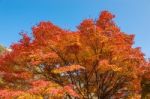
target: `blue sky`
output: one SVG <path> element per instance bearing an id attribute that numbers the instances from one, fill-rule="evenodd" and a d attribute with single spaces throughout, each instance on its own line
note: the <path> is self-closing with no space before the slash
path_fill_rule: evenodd
<path id="1" fill-rule="evenodd" d="M 31 30 L 32 26 L 37 24 L 41 21 L 50 21 L 59 26 L 66 29 L 75 30 L 78 25 L 83 19 L 88 18 L 92 18 L 96 19 L 101 11 L 103 10 L 107 10 L 112 12 L 112 13 L 116 15 L 116 16 L 115 20 L 117 24 L 122 30 L 123 31 L 129 34 L 134 34 L 136 35 L 135 42 L 135 46 L 139 46 L 142 47 L 142 51 L 146 54 L 147 57 L 150 57 L 150 49 L 149 45 L 150 41 L 150 0 L 0 0 L 0 44 L 1 44 L 8 47 L 11 44 L 18 41 L 20 37 L 18 33 L 24 31 L 28 33 L 29 34 L 31 34 Z"/>

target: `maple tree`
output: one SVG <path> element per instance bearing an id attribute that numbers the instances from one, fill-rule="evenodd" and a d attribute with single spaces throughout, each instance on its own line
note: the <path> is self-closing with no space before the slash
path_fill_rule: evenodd
<path id="1" fill-rule="evenodd" d="M 142 93 L 141 98 L 144 99 L 149 99 L 150 97 L 150 59 L 146 68 L 145 66 L 145 71 L 143 77 L 142 78 L 141 85 L 142 89 Z"/>
<path id="2" fill-rule="evenodd" d="M 41 22 L 36 26 L 33 27 L 32 30 L 33 37 L 30 38 L 27 34 L 21 32 L 22 38 L 20 42 L 16 43 L 11 46 L 12 51 L 4 53 L 0 58 L 0 74 L 2 78 L 0 85 L 0 97 L 7 99 L 11 97 L 21 99 L 31 98 L 40 99 L 46 98 L 55 99 L 62 98 L 71 99 L 75 98 L 86 99 L 95 99 L 93 98 L 104 99 L 113 98 L 115 99 L 123 97 L 129 98 L 134 97 L 138 97 L 141 91 L 141 83 L 142 77 L 145 72 L 145 66 L 148 66 L 143 54 L 139 47 L 135 48 L 133 47 L 134 41 L 134 35 L 130 35 L 125 33 L 121 31 L 117 25 L 113 22 L 114 15 L 107 11 L 103 11 L 97 20 L 89 19 L 84 20 L 78 27 L 77 31 L 71 31 L 62 29 L 55 25 L 50 22 Z"/>

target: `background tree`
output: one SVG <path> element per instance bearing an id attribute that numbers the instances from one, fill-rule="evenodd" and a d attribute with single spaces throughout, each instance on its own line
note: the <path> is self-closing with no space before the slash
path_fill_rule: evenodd
<path id="1" fill-rule="evenodd" d="M 6 49 L 6 48 L 1 45 L 0 46 L 0 54 L 4 52 Z"/>
<path id="2" fill-rule="evenodd" d="M 42 22 L 32 28 L 32 32 L 33 36 L 32 39 L 25 34 L 22 34 L 23 38 L 17 43 L 11 46 L 12 51 L 8 52 L 1 56 L 0 61 L 0 70 L 3 77 L 3 82 L 5 82 L 1 86 L 0 96 L 7 98 L 8 96 L 21 98 L 28 97 L 51 98 L 63 98 L 61 97 L 72 99 L 73 97 L 83 99 L 92 99 L 96 98 L 100 99 L 117 98 L 128 98 L 136 96 L 139 96 L 141 89 L 141 78 L 144 72 L 144 67 L 147 66 L 147 62 L 145 61 L 144 56 L 139 47 L 135 48 L 133 47 L 134 41 L 134 35 L 130 35 L 126 34 L 119 29 L 117 25 L 113 22 L 114 15 L 107 11 L 103 11 L 97 20 L 89 19 L 84 20 L 78 27 L 78 31 L 70 31 L 62 29 L 56 26 L 49 22 Z"/>

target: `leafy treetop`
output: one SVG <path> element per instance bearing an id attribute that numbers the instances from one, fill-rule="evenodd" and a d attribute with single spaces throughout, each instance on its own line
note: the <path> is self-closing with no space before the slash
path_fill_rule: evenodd
<path id="1" fill-rule="evenodd" d="M 59 97 L 70 98 L 70 99 L 74 97 L 82 99 L 92 99 L 95 97 L 99 99 L 107 99 L 110 97 L 114 98 L 129 97 L 137 96 L 141 90 L 140 84 L 142 76 L 145 70 L 144 67 L 147 66 L 147 62 L 145 61 L 144 56 L 139 47 L 135 48 L 133 47 L 134 41 L 134 35 L 130 35 L 123 32 L 119 29 L 117 25 L 113 22 L 114 15 L 107 11 L 103 11 L 97 20 L 89 19 L 83 20 L 79 26 L 77 31 L 70 31 L 62 29 L 55 25 L 50 22 L 41 22 L 36 26 L 33 27 L 32 30 L 33 37 L 31 38 L 26 34 L 22 33 L 22 38 L 20 42 L 16 43 L 11 46 L 12 51 L 4 54 L 0 58 L 0 69 L 2 78 L 0 94 L 0 97 L 3 97 L 7 99 L 8 96 L 21 98 L 24 97 L 38 97 L 42 98 L 47 97 L 54 98 Z"/>

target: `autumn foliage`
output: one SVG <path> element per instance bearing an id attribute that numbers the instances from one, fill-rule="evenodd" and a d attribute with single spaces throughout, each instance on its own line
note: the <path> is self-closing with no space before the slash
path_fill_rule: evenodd
<path id="1" fill-rule="evenodd" d="M 139 47 L 135 48 L 133 47 L 134 41 L 134 35 L 130 35 L 125 33 L 121 31 L 117 25 L 113 22 L 114 15 L 107 11 L 103 11 L 97 20 L 89 19 L 83 20 L 79 26 L 78 26 L 76 31 L 65 30 L 49 22 L 41 22 L 36 26 L 32 27 L 32 32 L 33 36 L 31 37 L 24 33 L 21 34 L 23 38 L 17 43 L 11 45 L 12 51 L 4 53 L 0 58 L 0 73 L 1 77 L 0 84 L 0 97 L 6 99 L 16 98 L 19 99 L 64 99 L 62 98 L 69 99 L 95 99 L 109 99 L 110 97 L 113 99 L 119 99 L 122 97 L 126 98 L 137 97 L 133 99 L 135 99 L 140 95 L 141 91 L 141 81 L 142 77 L 145 72 L 145 68 L 149 64 L 145 61 L 144 56 Z"/>

